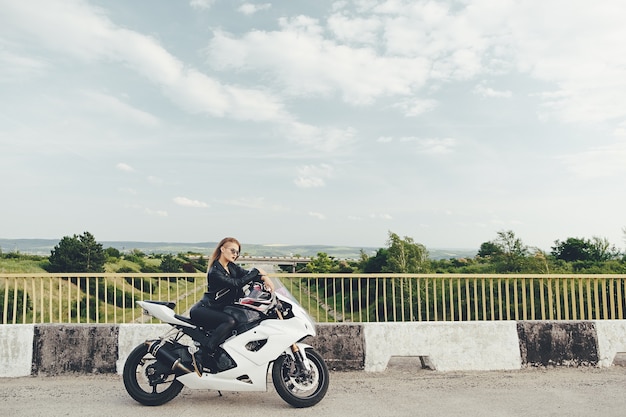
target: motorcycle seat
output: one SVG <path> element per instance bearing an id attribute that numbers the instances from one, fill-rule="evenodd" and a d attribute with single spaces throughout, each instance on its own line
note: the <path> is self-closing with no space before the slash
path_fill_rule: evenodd
<path id="1" fill-rule="evenodd" d="M 180 320 L 189 324 L 196 325 L 191 318 L 183 316 L 178 314 L 174 314 L 174 317 L 179 320 Z"/>
<path id="2" fill-rule="evenodd" d="M 161 301 L 145 300 L 145 302 L 158 305 L 162 305 L 167 307 L 171 309 L 173 309 L 175 308 L 176 304 L 175 302 L 165 301 Z"/>

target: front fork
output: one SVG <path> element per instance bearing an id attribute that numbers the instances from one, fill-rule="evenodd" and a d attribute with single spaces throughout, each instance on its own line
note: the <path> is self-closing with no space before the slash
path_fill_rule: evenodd
<path id="1" fill-rule="evenodd" d="M 291 351 L 298 373 L 304 373 L 308 375 L 311 371 L 311 367 L 309 362 L 305 356 L 304 350 L 300 348 L 295 342 L 291 347 Z"/>

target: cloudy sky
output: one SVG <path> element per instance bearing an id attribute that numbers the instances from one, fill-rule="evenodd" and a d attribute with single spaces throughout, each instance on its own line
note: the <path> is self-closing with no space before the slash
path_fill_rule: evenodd
<path id="1" fill-rule="evenodd" d="M 622 0 L 562 0 L 356 1 L 119 0 L 0 0 L 0 238 L 56 238 L 90 231 L 99 241 L 122 240 L 193 242 L 216 241 L 231 234 L 248 243 L 320 244 L 384 247 L 389 230 L 432 248 L 478 248 L 483 242 L 495 239 L 498 231 L 511 230 L 527 245 L 549 250 L 556 239 L 603 237 L 623 249 L 626 223 L 626 6 Z"/>

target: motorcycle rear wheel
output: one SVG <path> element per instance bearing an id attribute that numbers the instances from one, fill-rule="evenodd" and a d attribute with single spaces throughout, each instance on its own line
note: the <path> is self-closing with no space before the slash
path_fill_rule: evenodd
<path id="1" fill-rule="evenodd" d="M 180 393 L 184 385 L 177 380 L 175 375 L 171 374 L 163 377 L 163 381 L 155 384 L 150 384 L 147 373 L 150 365 L 154 364 L 156 360 L 153 355 L 149 353 L 145 344 L 141 344 L 132 351 L 126 360 L 123 372 L 123 381 L 126 389 L 130 396 L 141 404 L 151 406 L 161 405 L 170 401 Z"/>
<path id="2" fill-rule="evenodd" d="M 322 400 L 326 393 L 329 385 L 329 371 L 322 357 L 314 350 L 310 348 L 305 350 L 305 360 L 307 360 L 311 368 L 311 372 L 308 374 L 298 371 L 295 363 L 292 357 L 287 355 L 281 355 L 274 363 L 272 370 L 272 378 L 274 386 L 277 392 L 282 399 L 294 407 L 299 408 L 310 407 Z"/>

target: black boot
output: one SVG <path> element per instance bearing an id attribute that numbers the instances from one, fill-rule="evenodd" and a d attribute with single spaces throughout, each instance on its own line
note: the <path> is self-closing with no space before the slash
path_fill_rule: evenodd
<path id="1" fill-rule="evenodd" d="M 218 326 L 214 330 L 209 340 L 206 344 L 206 351 L 209 355 L 213 356 L 220 345 L 231 335 L 237 324 L 233 317 L 229 316 L 229 320 L 224 321 Z"/>

